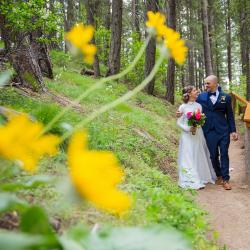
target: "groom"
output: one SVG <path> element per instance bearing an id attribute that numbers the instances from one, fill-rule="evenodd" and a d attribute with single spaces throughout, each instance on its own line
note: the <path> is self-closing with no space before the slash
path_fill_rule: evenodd
<path id="1" fill-rule="evenodd" d="M 229 157 L 228 152 L 230 141 L 230 134 L 234 141 L 238 140 L 238 134 L 236 133 L 236 129 L 234 117 L 231 104 L 231 97 L 227 94 L 222 91 L 218 84 L 218 80 L 215 75 L 211 75 L 204 79 L 206 92 L 202 92 L 198 97 L 196 101 L 202 105 L 203 112 L 206 116 L 206 122 L 203 127 L 203 131 L 210 154 L 211 161 L 217 177 L 216 183 L 223 185 L 225 190 L 231 190 L 231 186 L 229 183 L 230 176 L 229 175 Z M 181 115 L 178 111 L 177 116 Z"/>

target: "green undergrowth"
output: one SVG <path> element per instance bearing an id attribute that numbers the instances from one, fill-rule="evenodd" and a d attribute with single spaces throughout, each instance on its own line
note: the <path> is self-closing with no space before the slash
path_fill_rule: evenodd
<path id="1" fill-rule="evenodd" d="M 124 218 L 117 218 L 96 210 L 88 204 L 77 203 L 70 207 L 65 204 L 59 202 L 60 198 L 54 187 L 50 186 L 20 193 L 32 202 L 41 204 L 47 210 L 51 217 L 59 217 L 62 222 L 62 230 L 67 228 L 76 223 L 81 222 L 91 225 L 97 223 L 101 225 L 105 224 L 116 225 L 145 225 L 158 224 L 171 225 L 183 232 L 193 241 L 198 249 L 210 249 L 210 244 L 204 239 L 207 231 L 207 223 L 205 219 L 205 212 L 198 207 L 194 201 L 194 192 L 180 190 L 176 183 L 176 165 L 178 141 L 178 130 L 176 126 L 175 115 L 176 107 L 169 104 L 163 100 L 140 92 L 136 97 L 97 118 L 86 127 L 89 134 L 89 147 L 93 149 L 113 151 L 118 158 L 125 170 L 126 176 L 125 180 L 121 187 L 131 193 L 134 198 L 133 208 Z M 81 109 L 69 111 L 50 131 L 61 135 L 64 131 L 65 123 L 72 126 L 94 110 L 115 99 L 128 91 L 127 85 L 117 82 L 110 82 L 91 94 L 81 102 Z M 0 93 L 0 104 L 21 111 L 27 112 L 45 124 L 56 114 L 64 107 L 48 97 L 32 98 L 20 94 L 15 89 L 5 88 Z M 79 74 L 80 64 L 63 65 L 54 60 L 55 80 L 46 79 L 46 85 L 50 91 L 66 98 L 72 100 L 92 85 L 96 80 Z M 46 158 L 41 161 L 39 174 L 48 174 L 60 180 L 67 171 L 66 150 L 67 141 L 61 148 L 60 152 L 55 158 Z M 27 178 L 27 176 L 19 176 L 15 178 Z M 58 58 L 61 54 L 55 54 Z"/>

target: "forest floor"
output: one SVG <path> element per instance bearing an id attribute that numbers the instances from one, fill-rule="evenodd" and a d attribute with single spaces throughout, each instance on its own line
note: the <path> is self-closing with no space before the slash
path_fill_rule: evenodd
<path id="1" fill-rule="evenodd" d="M 231 143 L 230 148 L 231 182 L 233 189 L 230 191 L 225 191 L 222 186 L 214 185 L 210 185 L 205 189 L 200 191 L 197 197 L 197 200 L 200 205 L 209 212 L 208 218 L 211 224 L 211 228 L 217 231 L 219 235 L 218 242 L 226 245 L 228 250 L 246 250 L 250 249 L 250 236 L 249 232 L 250 224 L 250 188 L 246 180 L 244 148 L 244 139 L 242 135 L 239 141 Z"/>

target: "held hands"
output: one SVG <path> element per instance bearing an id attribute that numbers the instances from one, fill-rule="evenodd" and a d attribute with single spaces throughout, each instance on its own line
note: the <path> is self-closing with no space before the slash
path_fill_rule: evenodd
<path id="1" fill-rule="evenodd" d="M 238 139 L 238 134 L 236 132 L 232 132 L 234 133 L 231 133 L 231 137 L 233 141 L 237 141 Z"/>

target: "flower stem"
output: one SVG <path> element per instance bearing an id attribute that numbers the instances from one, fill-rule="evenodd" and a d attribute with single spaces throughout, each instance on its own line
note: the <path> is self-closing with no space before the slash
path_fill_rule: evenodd
<path id="1" fill-rule="evenodd" d="M 92 87 L 89 88 L 78 97 L 70 104 L 54 117 L 45 127 L 42 133 L 43 134 L 50 130 L 54 123 L 55 123 L 69 111 L 74 105 L 74 104 L 79 102 L 88 96 L 90 93 L 99 88 L 105 83 L 111 81 L 121 78 L 130 72 L 135 66 L 138 62 L 142 56 L 152 36 L 150 35 L 149 35 L 138 53 L 132 63 L 125 69 L 121 72 L 115 75 L 110 76 L 105 78 L 103 78 L 95 83 Z"/>
<path id="2" fill-rule="evenodd" d="M 88 123 L 95 119 L 95 118 L 113 108 L 126 101 L 135 95 L 147 86 L 148 83 L 153 79 L 159 68 L 165 57 L 165 54 L 161 54 L 161 55 L 154 65 L 154 67 L 150 73 L 141 83 L 141 84 L 114 101 L 107 104 L 103 106 L 98 110 L 92 113 L 80 122 L 74 126 L 74 128 L 70 131 L 66 131 L 61 138 L 62 141 L 66 139 L 75 131 L 83 127 Z"/>

